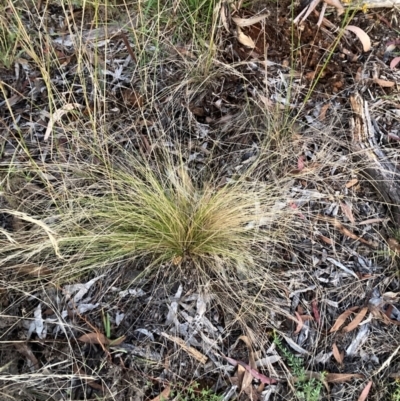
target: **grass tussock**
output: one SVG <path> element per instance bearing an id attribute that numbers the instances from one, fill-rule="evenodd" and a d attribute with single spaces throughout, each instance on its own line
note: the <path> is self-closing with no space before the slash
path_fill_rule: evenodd
<path id="1" fill-rule="evenodd" d="M 268 245 L 283 240 L 285 222 L 291 216 L 290 208 L 281 205 L 284 188 L 254 180 L 243 179 L 221 184 L 217 179 L 204 183 L 196 182 L 195 176 L 182 160 L 175 161 L 164 151 L 158 161 L 136 155 L 136 157 L 125 155 L 124 162 L 114 162 L 112 166 L 106 164 L 94 166 L 69 166 L 63 186 L 52 190 L 54 196 L 48 200 L 52 206 L 39 212 L 48 215 L 34 216 L 16 211 L 7 211 L 31 227 L 14 234 L 16 238 L 9 238 L 2 252 L 3 266 L 14 260 L 29 262 L 57 258 L 60 276 L 113 265 L 119 261 L 143 259 L 155 267 L 169 262 L 176 266 L 186 262 L 215 274 L 231 269 L 250 275 L 254 272 Z M 48 212 L 52 209 L 51 218 Z"/>

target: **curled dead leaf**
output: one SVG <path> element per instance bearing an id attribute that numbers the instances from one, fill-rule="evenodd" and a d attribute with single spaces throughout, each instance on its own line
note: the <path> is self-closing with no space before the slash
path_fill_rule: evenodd
<path id="1" fill-rule="evenodd" d="M 393 71 L 396 67 L 400 62 L 400 56 L 396 56 L 398 57 L 393 58 L 390 63 L 390 67 Z"/>
<path id="2" fill-rule="evenodd" d="M 318 118 L 319 121 L 324 121 L 326 116 L 327 111 L 331 105 L 329 103 L 324 105 L 321 108 Z"/>
<path id="3" fill-rule="evenodd" d="M 337 317 L 335 324 L 332 327 L 329 332 L 331 333 L 336 331 L 340 329 L 340 328 L 345 322 L 348 317 L 353 313 L 359 309 L 359 307 L 357 306 L 350 308 Z"/>
<path id="4" fill-rule="evenodd" d="M 83 343 L 98 344 L 105 345 L 109 344 L 109 340 L 105 335 L 101 333 L 92 332 L 90 333 L 85 334 L 78 338 L 78 341 L 85 342 Z"/>
<path id="5" fill-rule="evenodd" d="M 355 219 L 352 212 L 351 208 L 352 207 L 347 204 L 348 203 L 340 202 L 340 204 L 342 211 L 344 214 L 353 225 L 355 223 Z"/>
<path id="6" fill-rule="evenodd" d="M 395 82 L 391 81 L 384 80 L 379 78 L 375 78 L 373 79 L 374 83 L 375 83 L 382 87 L 393 87 L 395 84 Z"/>
<path id="7" fill-rule="evenodd" d="M 269 14 L 264 14 L 256 16 L 250 18 L 246 18 L 234 17 L 232 19 L 238 27 L 244 27 L 253 25 L 263 20 L 269 16 Z"/>
<path id="8" fill-rule="evenodd" d="M 371 50 L 371 42 L 370 38 L 366 32 L 360 28 L 356 26 L 350 25 L 348 25 L 345 29 L 352 32 L 357 35 L 357 36 L 361 42 L 362 43 L 364 52 L 367 52 Z"/>
<path id="9" fill-rule="evenodd" d="M 400 245 L 399 241 L 398 241 L 394 238 L 389 238 L 387 241 L 387 243 L 391 251 L 392 250 L 394 252 L 400 253 Z"/>
<path id="10" fill-rule="evenodd" d="M 251 48 L 255 48 L 256 45 L 255 44 L 251 37 L 248 36 L 244 34 L 242 30 L 238 27 L 237 30 L 237 38 L 240 43 L 246 46 Z"/>
<path id="11" fill-rule="evenodd" d="M 350 188 L 357 184 L 358 183 L 358 179 L 354 178 L 356 179 L 353 179 L 349 181 L 345 184 L 346 188 Z"/>
<path id="12" fill-rule="evenodd" d="M 343 328 L 343 331 L 346 332 L 346 333 L 351 331 L 358 327 L 358 326 L 361 322 L 365 316 L 368 310 L 368 307 L 365 307 L 360 310 L 360 311 L 350 324 Z"/>

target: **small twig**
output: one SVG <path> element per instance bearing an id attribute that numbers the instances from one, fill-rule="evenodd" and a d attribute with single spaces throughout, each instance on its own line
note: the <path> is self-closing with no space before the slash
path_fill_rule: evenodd
<path id="1" fill-rule="evenodd" d="M 137 64 L 137 60 L 132 48 L 130 45 L 130 44 L 125 33 L 123 32 L 121 32 L 120 35 L 126 47 L 129 54 L 134 62 Z"/>
<path id="2" fill-rule="evenodd" d="M 323 22 L 324 18 L 324 15 L 327 7 L 327 3 L 325 2 L 323 2 L 323 4 L 321 12 L 319 16 L 319 19 L 317 25 L 319 28 Z"/>
<path id="3" fill-rule="evenodd" d="M 297 24 L 299 22 L 304 22 L 311 13 L 317 6 L 320 2 L 322 0 L 312 0 L 309 4 L 293 21 L 294 24 Z M 301 21 L 300 19 L 301 17 Z"/>

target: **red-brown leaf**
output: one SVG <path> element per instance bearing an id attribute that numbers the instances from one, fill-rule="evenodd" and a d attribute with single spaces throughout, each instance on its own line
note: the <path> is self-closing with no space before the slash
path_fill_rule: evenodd
<path id="1" fill-rule="evenodd" d="M 343 331 L 346 332 L 346 333 L 351 331 L 358 327 L 358 326 L 361 322 L 365 316 L 368 310 L 368 307 L 365 307 L 361 309 L 361 310 L 353 320 L 350 324 L 343 328 Z"/>
<path id="2" fill-rule="evenodd" d="M 297 327 L 294 333 L 295 334 L 299 334 L 303 326 L 303 321 L 301 317 L 298 312 L 295 312 L 296 317 L 298 321 Z"/>
<path id="3" fill-rule="evenodd" d="M 167 385 L 165 389 L 157 396 L 150 401 L 160 401 L 167 400 L 171 392 L 171 390 L 170 386 Z"/>
<path id="4" fill-rule="evenodd" d="M 373 383 L 372 381 L 369 381 L 366 386 L 361 393 L 358 399 L 358 401 L 365 401 L 367 399 L 368 395 Z"/>
<path id="5" fill-rule="evenodd" d="M 334 332 L 340 329 L 340 327 L 344 324 L 346 320 L 351 314 L 359 309 L 360 308 L 356 306 L 350 308 L 344 312 L 337 318 L 335 323 L 330 330 L 330 333 Z"/>
<path id="6" fill-rule="evenodd" d="M 318 308 L 317 302 L 315 298 L 311 303 L 313 315 L 314 315 L 314 318 L 317 323 L 320 324 L 320 314 Z"/>
<path id="7" fill-rule="evenodd" d="M 78 338 L 78 341 L 81 341 L 85 343 L 96 344 L 100 344 L 105 345 L 109 344 L 109 339 L 104 335 L 105 334 L 92 332 L 90 333 L 85 334 Z"/>
<path id="8" fill-rule="evenodd" d="M 332 349 L 333 353 L 333 355 L 335 359 L 340 365 L 343 364 L 344 355 L 343 352 L 340 352 L 336 344 L 337 343 L 333 343 Z"/>
<path id="9" fill-rule="evenodd" d="M 364 376 L 360 374 L 342 373 L 344 374 L 338 373 L 327 373 L 325 378 L 327 382 L 334 383 L 341 383 L 349 381 L 354 378 L 360 378 L 360 379 L 364 378 Z"/>
<path id="10" fill-rule="evenodd" d="M 342 211 L 352 224 L 356 223 L 351 209 L 348 205 L 343 202 L 340 203 L 340 204 Z"/>

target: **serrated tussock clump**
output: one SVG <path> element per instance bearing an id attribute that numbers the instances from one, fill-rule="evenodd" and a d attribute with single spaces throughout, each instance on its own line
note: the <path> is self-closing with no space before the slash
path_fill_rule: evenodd
<path id="1" fill-rule="evenodd" d="M 53 191 L 54 203 L 52 217 L 19 215 L 21 220 L 29 220 L 34 229 L 20 234 L 20 241 L 7 245 L 1 260 L 9 262 L 17 257 L 26 261 L 47 261 L 51 254 L 56 258 L 60 276 L 101 267 L 108 267 L 122 261 L 142 259 L 150 266 L 157 266 L 168 261 L 178 265 L 182 261 L 187 261 L 215 273 L 232 268 L 249 274 L 263 258 L 269 245 L 284 240 L 284 228 L 290 219 L 290 207 L 282 207 L 283 186 L 268 185 L 259 181 L 246 179 L 221 184 L 217 179 L 204 183 L 198 183 L 190 170 L 183 161 L 173 161 L 171 157 L 163 155 L 162 162 L 125 154 L 123 163 L 117 162 L 88 166 L 68 166 L 63 174 L 64 184 Z"/>

